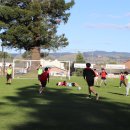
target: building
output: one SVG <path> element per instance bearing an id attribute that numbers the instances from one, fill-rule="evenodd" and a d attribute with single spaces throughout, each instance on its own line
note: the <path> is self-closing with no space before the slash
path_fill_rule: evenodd
<path id="1" fill-rule="evenodd" d="M 130 60 L 127 61 L 122 64 L 125 64 L 126 68 L 126 69 L 130 69 Z"/>

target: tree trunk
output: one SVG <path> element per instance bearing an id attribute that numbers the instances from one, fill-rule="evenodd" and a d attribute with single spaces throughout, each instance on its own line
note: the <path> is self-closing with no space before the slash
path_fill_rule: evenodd
<path id="1" fill-rule="evenodd" d="M 40 47 L 35 47 L 31 49 L 31 60 L 39 60 L 39 61 L 32 61 L 30 68 L 30 70 L 35 70 L 36 72 L 36 68 L 40 65 L 40 60 L 41 59 L 40 56 Z"/>
<path id="2" fill-rule="evenodd" d="M 40 58 L 40 47 L 35 47 L 31 49 L 31 60 L 40 60 L 41 56 Z"/>

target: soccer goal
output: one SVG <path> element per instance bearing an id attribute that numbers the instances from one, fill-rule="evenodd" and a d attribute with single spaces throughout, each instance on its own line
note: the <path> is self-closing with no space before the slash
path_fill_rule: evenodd
<path id="1" fill-rule="evenodd" d="M 63 79 L 70 79 L 70 61 L 64 61 L 52 60 L 54 61 L 50 60 L 43 60 L 45 59 L 37 60 L 28 60 L 14 59 L 13 62 L 13 78 L 22 79 L 36 79 L 38 74 L 37 71 L 38 66 L 41 65 L 42 65 L 43 71 L 45 67 L 48 67 L 49 69 L 50 78 L 58 78 L 56 77 Z"/>

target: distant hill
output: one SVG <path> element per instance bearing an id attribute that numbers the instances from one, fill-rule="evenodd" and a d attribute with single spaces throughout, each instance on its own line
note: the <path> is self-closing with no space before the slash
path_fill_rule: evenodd
<path id="1" fill-rule="evenodd" d="M 90 51 L 88 52 L 84 52 L 82 53 L 86 62 L 97 63 L 101 64 L 106 63 L 121 63 L 130 59 L 130 53 L 126 52 L 114 52 L 98 51 Z M 50 53 L 48 57 L 45 58 L 47 59 L 51 59 L 64 60 L 75 61 L 77 53 L 65 52 L 61 53 Z M 14 53 L 16 54 L 10 54 L 14 57 L 20 57 L 20 54 Z"/>
<path id="2" fill-rule="evenodd" d="M 98 51 L 90 51 L 88 52 L 83 52 L 83 55 L 86 61 L 89 62 L 100 63 L 98 64 L 103 63 L 121 63 L 129 59 L 130 59 L 130 53 L 124 52 L 114 52 Z M 50 56 L 53 56 L 53 59 L 55 56 L 55 59 L 62 60 L 66 60 L 75 61 L 77 53 L 74 53 L 67 52 L 63 53 L 50 53 Z"/>

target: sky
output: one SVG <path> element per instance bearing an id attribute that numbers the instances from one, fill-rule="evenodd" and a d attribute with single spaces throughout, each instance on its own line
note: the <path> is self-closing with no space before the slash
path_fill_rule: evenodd
<path id="1" fill-rule="evenodd" d="M 69 11 L 71 14 L 68 21 L 65 25 L 62 22 L 58 29 L 58 34 L 60 34 L 64 33 L 67 38 L 68 38 L 69 44 L 66 48 L 63 48 L 56 52 L 76 52 L 97 51 L 102 51 L 113 52 L 111 51 L 120 52 L 130 52 L 129 43 L 130 45 L 130 0 L 75 0 L 75 4 Z M 65 0 L 67 1 L 65 2 L 69 1 L 71 0 Z"/>
<path id="2" fill-rule="evenodd" d="M 67 24 L 63 24 L 59 27 L 58 31 L 58 35 L 59 34 L 65 33 L 66 37 L 68 38 L 69 44 L 66 48 L 58 50 L 60 51 L 58 52 L 64 52 L 62 51 L 69 52 L 75 52 L 98 51 L 102 51 L 113 52 L 111 51 L 120 52 L 130 52 L 130 4 L 130 0 L 75 0 L 75 4 L 70 10 L 71 15 L 70 16 Z M 65 0 L 68 1 L 70 0 Z"/>

